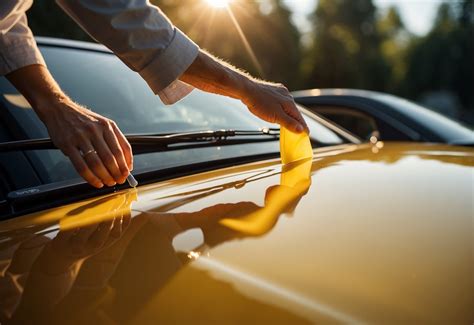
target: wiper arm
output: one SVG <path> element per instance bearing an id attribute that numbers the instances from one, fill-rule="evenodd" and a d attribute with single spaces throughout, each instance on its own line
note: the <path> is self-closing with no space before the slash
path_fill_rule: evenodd
<path id="1" fill-rule="evenodd" d="M 166 151 L 181 149 L 221 145 L 228 145 L 257 142 L 274 141 L 279 139 L 279 129 L 268 128 L 257 130 L 215 130 L 179 133 L 163 134 L 148 134 L 126 135 L 127 139 L 133 148 L 139 152 Z M 0 152 L 27 150 L 40 150 L 57 149 L 50 138 L 37 139 L 23 140 L 0 143 Z M 178 144 L 185 144 L 178 146 L 172 146 Z"/>

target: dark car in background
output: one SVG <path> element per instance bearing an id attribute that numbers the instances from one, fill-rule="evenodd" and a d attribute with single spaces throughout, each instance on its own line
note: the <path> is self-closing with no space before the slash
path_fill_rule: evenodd
<path id="1" fill-rule="evenodd" d="M 305 106 L 312 111 L 336 123 L 365 140 L 400 141 L 409 141 L 441 143 L 464 145 L 474 145 L 474 132 L 467 127 L 457 122 L 426 108 L 399 97 L 371 91 L 347 89 L 312 89 L 308 90 L 296 91 L 292 93 L 297 103 Z"/>

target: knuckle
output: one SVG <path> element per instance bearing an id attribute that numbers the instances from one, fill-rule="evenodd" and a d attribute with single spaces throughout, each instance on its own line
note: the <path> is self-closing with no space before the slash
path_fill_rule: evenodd
<path id="1" fill-rule="evenodd" d="M 99 122 L 103 130 L 107 130 L 112 131 L 113 129 L 112 121 L 108 119 L 100 119 Z"/>
<path id="2" fill-rule="evenodd" d="M 72 144 L 76 143 L 77 140 L 78 130 L 75 129 L 70 132 L 68 132 L 58 139 L 57 140 L 58 144 L 64 144 L 62 145 Z"/>
<path id="3" fill-rule="evenodd" d="M 105 165 L 108 166 L 115 166 L 115 160 L 113 156 L 108 154 L 109 155 L 107 155 L 102 159 Z"/>
<path id="4" fill-rule="evenodd" d="M 112 146 L 110 149 L 113 155 L 113 156 L 118 157 L 122 155 L 122 150 L 117 146 Z"/>
<path id="5" fill-rule="evenodd" d="M 125 145 L 125 148 L 128 154 L 131 154 L 132 148 L 130 144 L 129 145 L 128 140 Z"/>
<path id="6" fill-rule="evenodd" d="M 100 169 L 102 164 L 100 160 L 96 158 L 92 159 L 91 158 L 88 162 L 88 164 L 91 168 L 91 169 L 95 170 L 99 170 Z"/>
<path id="7" fill-rule="evenodd" d="M 76 169 L 79 174 L 85 178 L 88 176 L 88 170 L 87 166 L 81 164 L 77 166 L 76 165 Z"/>
<path id="8" fill-rule="evenodd" d="M 84 131 L 88 133 L 93 132 L 95 132 L 97 128 L 94 122 L 89 122 L 84 125 L 83 131 L 84 133 Z"/>
<path id="9" fill-rule="evenodd" d="M 277 122 L 278 119 L 277 118 L 276 114 L 270 114 L 268 117 L 268 122 L 273 123 Z"/>

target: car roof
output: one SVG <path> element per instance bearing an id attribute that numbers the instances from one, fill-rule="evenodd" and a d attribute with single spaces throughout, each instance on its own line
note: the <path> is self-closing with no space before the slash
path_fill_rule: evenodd
<path id="1" fill-rule="evenodd" d="M 74 40 L 46 37 L 39 36 L 34 38 L 39 46 L 50 46 L 77 49 L 95 51 L 99 52 L 112 53 L 108 48 L 101 44 L 91 42 Z"/>
<path id="2" fill-rule="evenodd" d="M 451 119 L 437 112 L 410 101 L 401 97 L 385 93 L 367 90 L 336 88 L 309 89 L 291 92 L 297 102 L 303 105 L 314 104 L 314 100 L 321 104 L 356 105 L 360 109 L 368 110 L 373 114 L 376 112 L 382 112 L 389 115 L 397 120 L 391 122 L 399 122 L 418 132 L 422 130 L 425 137 L 433 142 L 443 142 L 455 144 L 469 144 L 474 140 L 474 136 L 471 130 L 457 121 Z"/>

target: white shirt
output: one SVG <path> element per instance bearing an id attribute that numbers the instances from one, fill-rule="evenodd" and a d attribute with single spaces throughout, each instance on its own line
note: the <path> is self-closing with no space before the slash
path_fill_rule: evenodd
<path id="1" fill-rule="evenodd" d="M 157 7 L 150 4 L 148 0 L 130 0 L 126 1 L 108 0 L 56 0 L 59 6 L 72 18 L 92 37 L 109 48 L 129 67 L 140 74 L 154 92 L 159 95 L 165 104 L 170 104 L 175 102 L 188 94 L 193 88 L 189 85 L 178 80 L 195 59 L 200 48 L 173 25 Z M 27 65 L 38 64 L 45 65 L 44 59 L 38 49 L 32 33 L 27 24 L 27 18 L 25 12 L 32 6 L 32 0 L 0 0 L 0 75 L 4 75 Z"/>

